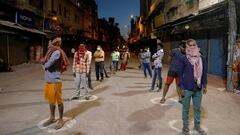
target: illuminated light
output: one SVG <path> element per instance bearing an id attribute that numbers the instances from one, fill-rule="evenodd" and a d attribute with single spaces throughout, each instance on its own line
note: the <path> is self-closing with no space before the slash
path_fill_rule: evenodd
<path id="1" fill-rule="evenodd" d="M 57 21 L 57 16 L 52 16 L 52 18 L 51 19 L 55 21 Z"/>

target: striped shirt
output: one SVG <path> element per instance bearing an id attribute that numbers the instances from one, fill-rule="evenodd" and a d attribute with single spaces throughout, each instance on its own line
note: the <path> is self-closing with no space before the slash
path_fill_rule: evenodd
<path id="1" fill-rule="evenodd" d="M 92 57 L 92 53 L 89 51 L 87 51 L 82 59 L 81 57 L 80 60 L 79 65 L 76 60 L 77 58 L 77 52 L 75 52 L 73 62 L 73 72 L 76 73 L 89 73 L 91 62 Z"/>

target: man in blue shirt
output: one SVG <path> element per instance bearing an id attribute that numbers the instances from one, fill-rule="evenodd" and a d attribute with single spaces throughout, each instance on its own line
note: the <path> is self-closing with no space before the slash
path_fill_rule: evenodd
<path id="1" fill-rule="evenodd" d="M 43 57 L 40 61 L 43 65 L 43 67 L 45 71 L 45 79 L 46 83 L 44 89 L 45 95 L 45 99 L 49 102 L 50 110 L 50 118 L 45 122 L 43 124 L 44 127 L 48 126 L 53 123 L 56 122 L 55 117 L 55 105 L 57 102 L 59 113 L 59 119 L 55 128 L 58 129 L 62 128 L 65 122 L 63 120 L 63 112 L 64 106 L 63 108 L 62 91 L 62 86 L 61 73 L 65 71 L 66 71 L 66 67 L 70 64 L 65 53 L 60 47 L 62 41 L 60 37 L 56 37 L 51 41 L 52 40 L 49 41 L 48 50 L 44 58 Z"/>
<path id="2" fill-rule="evenodd" d="M 207 78 L 206 63 L 205 59 L 201 56 L 200 51 L 195 40 L 193 39 L 188 39 L 186 43 L 186 55 L 181 57 L 181 60 L 179 64 L 179 72 L 180 86 L 183 91 L 184 99 L 183 97 L 182 106 L 182 113 L 183 127 L 182 131 L 184 135 L 189 135 L 189 111 L 191 99 L 192 98 L 193 105 L 194 111 L 194 129 L 201 135 L 206 135 L 206 133 L 200 126 L 201 110 L 202 92 L 204 95 L 207 91 L 206 88 L 207 82 Z"/>
<path id="3" fill-rule="evenodd" d="M 170 61 L 169 68 L 168 72 L 167 77 L 164 88 L 163 93 L 162 100 L 161 98 L 160 103 L 164 103 L 166 99 L 165 98 L 170 86 L 175 78 L 176 84 L 176 88 L 178 95 L 180 104 L 182 101 L 182 97 L 180 88 L 179 79 L 179 74 L 178 76 L 179 68 L 178 70 L 179 66 L 180 58 L 184 55 L 185 51 L 186 43 L 187 42 L 183 41 L 181 43 L 180 41 L 179 47 L 174 49 L 173 48 L 170 54 Z"/>

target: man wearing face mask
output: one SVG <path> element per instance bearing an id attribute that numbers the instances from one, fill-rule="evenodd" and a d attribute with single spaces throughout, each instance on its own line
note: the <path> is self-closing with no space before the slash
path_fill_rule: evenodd
<path id="1" fill-rule="evenodd" d="M 169 68 L 168 72 L 167 77 L 163 91 L 163 95 L 161 101 L 160 99 L 160 103 L 165 103 L 165 98 L 170 86 L 174 80 L 175 78 L 176 84 L 176 88 L 178 95 L 180 104 L 182 101 L 182 97 L 180 88 L 179 79 L 178 70 L 179 72 L 178 66 L 179 68 L 180 57 L 182 57 L 185 53 L 186 41 L 181 41 L 178 48 L 176 48 L 172 49 L 169 57 L 170 61 Z"/>
<path id="2" fill-rule="evenodd" d="M 152 78 L 152 71 L 150 65 L 151 51 L 150 53 L 149 48 L 145 48 L 144 51 L 143 55 L 142 56 L 143 61 L 144 73 L 144 77 L 147 78 L 147 76 L 146 69 L 148 72 L 150 77 Z"/>
<path id="3" fill-rule="evenodd" d="M 95 66 L 96 78 L 98 82 L 99 80 L 99 73 L 101 77 L 101 80 L 99 81 L 103 81 L 104 77 L 104 73 L 103 75 L 104 69 L 104 54 L 105 56 L 104 52 L 100 46 L 97 46 L 97 49 L 94 54 L 95 62 Z"/>
<path id="4" fill-rule="evenodd" d="M 206 61 L 200 53 L 199 51 L 200 51 L 195 40 L 194 39 L 190 39 L 186 41 L 186 55 L 182 56 L 180 60 L 181 60 L 179 64 L 179 74 L 180 86 L 183 91 L 183 95 L 184 95 L 182 102 L 182 114 L 183 126 L 182 133 L 185 135 L 189 135 L 189 112 L 191 99 L 192 99 L 194 111 L 194 129 L 201 135 L 206 135 L 206 132 L 200 127 L 201 117 L 201 110 L 202 94 L 206 94 L 207 90 L 206 91 L 207 79 Z"/>

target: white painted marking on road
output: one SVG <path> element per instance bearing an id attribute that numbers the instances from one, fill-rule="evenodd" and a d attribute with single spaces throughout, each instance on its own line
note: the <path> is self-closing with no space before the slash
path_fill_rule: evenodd
<path id="1" fill-rule="evenodd" d="M 172 129 L 179 133 L 183 132 L 182 131 L 182 129 L 177 128 L 176 125 L 181 123 L 182 124 L 181 122 L 183 121 L 180 119 L 178 120 L 173 120 L 168 122 L 168 126 Z M 190 135 L 198 135 L 197 131 L 193 130 L 191 132 L 190 130 Z M 203 125 L 201 125 L 202 129 L 206 132 L 209 130 Z M 193 121 L 191 121 L 191 125 L 193 125 Z"/>
<path id="2" fill-rule="evenodd" d="M 222 92 L 226 90 L 226 88 L 217 88 L 218 91 Z"/>
<path id="3" fill-rule="evenodd" d="M 154 98 L 150 100 L 153 104 L 158 104 L 162 106 L 169 106 L 178 105 L 179 104 L 177 100 L 172 98 L 166 99 L 165 103 L 161 104 L 163 103 L 160 103 L 160 101 L 162 97 L 157 97 L 159 98 Z"/>
<path id="4" fill-rule="evenodd" d="M 64 125 L 61 129 L 56 130 L 55 128 L 54 130 L 54 127 L 57 122 L 57 121 L 54 123 L 46 127 L 43 127 L 43 123 L 49 119 L 45 119 L 41 121 L 37 124 L 38 128 L 45 131 L 49 133 L 55 133 L 65 131 L 68 129 L 72 128 L 77 122 L 75 119 L 72 119 L 67 117 L 63 117 L 63 120 L 66 121 Z"/>
<path id="5" fill-rule="evenodd" d="M 73 100 L 79 102 L 81 103 L 82 102 L 87 102 L 94 101 L 98 99 L 98 97 L 94 95 L 91 95 L 89 98 L 89 100 L 79 98 L 81 99 L 79 100 Z M 83 96 L 83 98 L 84 98 L 84 97 Z"/>

